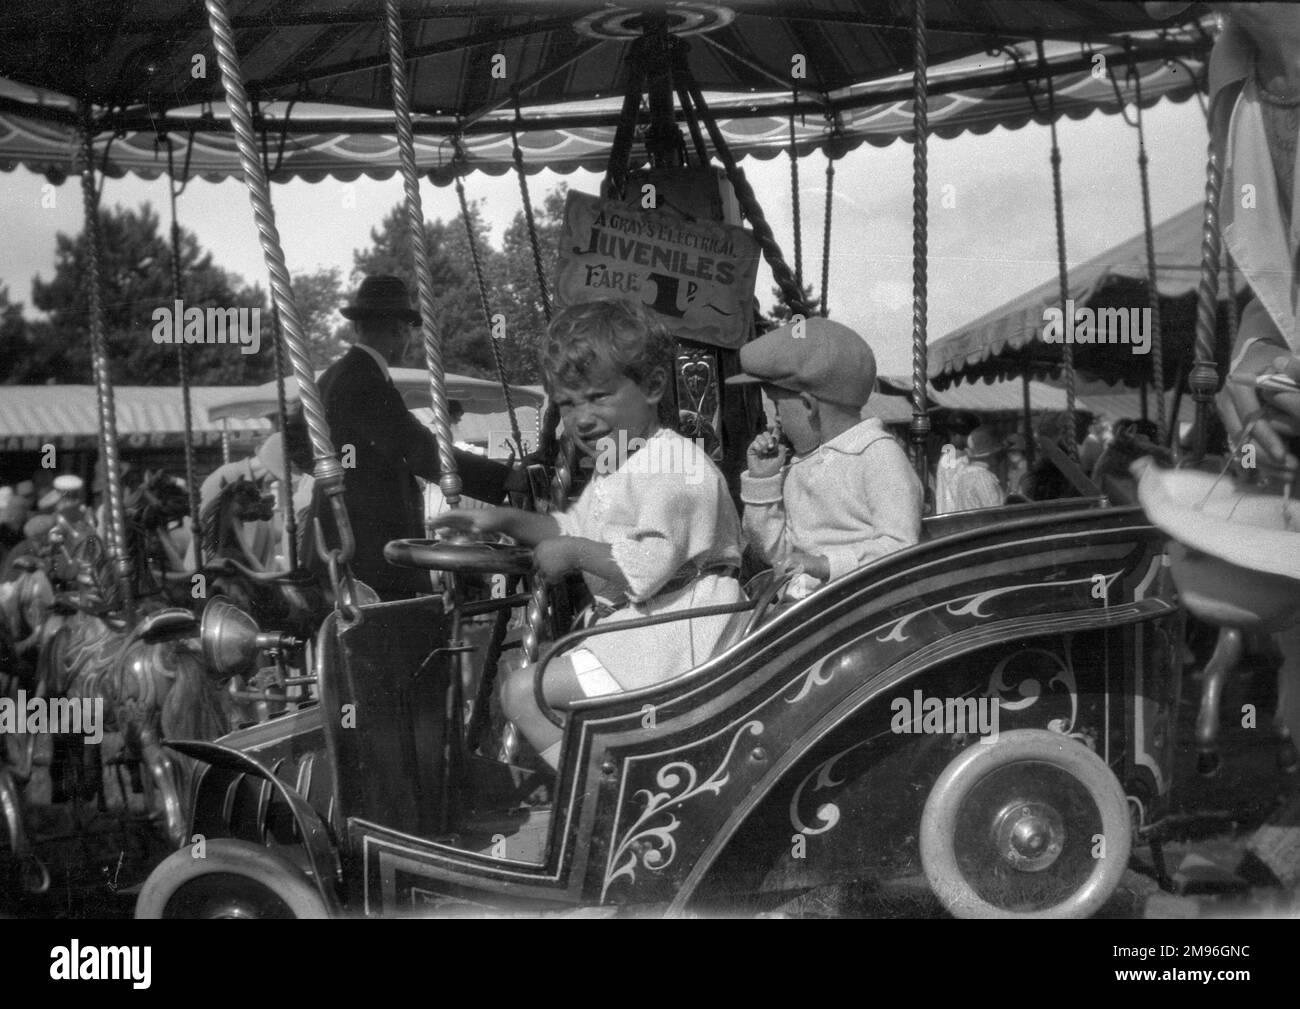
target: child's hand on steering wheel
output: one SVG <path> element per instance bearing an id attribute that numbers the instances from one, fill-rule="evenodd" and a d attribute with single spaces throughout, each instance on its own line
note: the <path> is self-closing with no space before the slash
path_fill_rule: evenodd
<path id="1" fill-rule="evenodd" d="M 435 529 L 445 529 L 478 534 L 496 534 L 503 530 L 505 517 L 499 508 L 482 508 L 480 509 L 454 509 L 436 516 L 433 524 Z"/>

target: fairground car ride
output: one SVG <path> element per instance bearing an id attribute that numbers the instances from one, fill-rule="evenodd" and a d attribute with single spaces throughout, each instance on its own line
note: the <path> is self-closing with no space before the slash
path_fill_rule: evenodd
<path id="1" fill-rule="evenodd" d="M 1079 499 L 928 519 L 922 543 L 842 578 L 785 610 L 774 603 L 780 579 L 752 584 L 746 632 L 703 666 L 652 689 L 581 702 L 553 716 L 566 727 L 559 773 L 552 781 L 493 755 L 514 752 L 490 718 L 491 679 L 502 650 L 516 645 L 529 659 L 556 654 L 602 627 L 565 635 L 543 585 L 504 599 L 469 601 L 453 579 L 442 597 L 363 606 L 348 574 L 347 512 L 336 502 L 343 541 L 330 550 L 337 607 L 318 631 L 314 656 L 318 702 L 211 742 L 167 742 L 197 762 L 183 790 L 184 845 L 156 868 L 139 895 L 140 917 L 254 917 L 476 912 L 482 908 L 564 912 L 593 905 L 649 911 L 1084 916 L 1102 907 L 1121 879 L 1135 835 L 1159 820 L 1170 786 L 1183 624 L 1164 561 L 1165 538 L 1136 511 Z M 913 3 L 909 29 L 887 5 L 811 3 L 794 11 L 689 3 L 620 8 L 589 4 L 545 5 L 552 17 L 536 24 L 527 2 L 482 15 L 472 4 L 414 17 L 389 0 L 384 13 L 276 17 L 254 4 L 232 23 L 221 0 L 205 2 L 240 160 L 250 195 L 316 458 L 316 477 L 337 502 L 341 480 L 268 198 L 275 125 L 249 107 L 234 42 L 292 56 L 250 84 L 258 101 L 307 96 L 365 106 L 391 87 L 424 320 L 434 317 L 412 133 L 412 87 L 425 133 L 444 131 L 456 156 L 433 179 L 460 185 L 471 159 L 514 161 L 528 205 L 519 132 L 614 127 L 606 196 L 634 199 L 646 183 L 704 219 L 748 220 L 792 314 L 810 311 L 800 269 L 787 267 L 703 94 L 736 91 L 727 111 L 747 126 L 765 88 L 764 108 L 789 111 L 792 156 L 798 118 L 815 111 L 803 143 L 842 153 L 862 137 L 840 131 L 845 116 L 906 89 L 917 162 L 913 438 L 920 460 L 925 439 L 925 167 L 928 55 L 951 59 L 983 53 L 989 24 L 927 34 L 924 3 Z M 168 22 L 168 47 L 186 54 L 182 71 L 156 60 L 141 95 L 134 34 L 156 32 L 164 22 L 124 18 L 108 42 L 131 53 L 111 88 L 91 86 L 102 65 L 86 55 L 81 127 L 92 165 L 96 133 L 165 128 L 192 139 L 199 124 L 154 108 L 174 89 L 177 106 L 220 98 L 189 72 L 196 26 L 183 18 Z M 1157 36 L 1139 6 L 1081 4 L 1080 10 L 999 5 L 993 16 L 1014 51 L 1035 37 L 1087 38 L 1130 66 L 1204 54 L 1205 38 Z M 741 457 L 755 404 L 723 397 L 729 349 L 682 342 L 677 361 L 677 397 L 692 434 L 719 438 L 724 469 Z M 531 574 L 528 551 L 499 545 L 400 541 L 388 547 L 393 562 L 461 574 Z M 227 600 L 211 601 L 201 624 L 209 674 L 220 677 L 252 662 L 261 646 L 258 624 Z M 612 88 L 573 69 L 587 53 L 629 48 L 629 59 L 604 78 L 627 91 L 615 121 L 523 116 L 521 103 L 596 98 Z M 822 49 L 819 89 L 795 85 L 743 52 L 801 53 L 813 32 Z M 1087 79 L 1096 60 L 1084 51 L 1043 55 L 1011 75 L 1027 84 L 1070 72 Z M 440 348 L 426 328 L 431 398 L 441 446 L 451 445 Z M 560 59 L 500 85 L 485 69 L 501 48 L 514 68 L 543 51 Z M 405 63 L 456 52 L 462 74 L 425 73 L 408 83 Z M 648 94 L 647 173 L 630 164 L 644 93 Z M 564 505 L 572 455 L 556 452 L 554 505 Z M 893 83 L 901 42 L 915 61 L 911 89 Z M 93 113 L 104 93 L 145 106 L 102 116 Z M 443 492 L 453 501 L 459 490 L 449 452 L 443 459 Z M 36 87 L 52 72 L 39 60 L 18 70 Z M 504 616 L 526 609 L 521 641 L 509 638 Z M 303 153 L 281 136 L 276 166 Z M 486 617 L 495 632 L 475 643 L 472 626 Z M 712 155 L 724 164 L 727 185 L 713 186 Z M 425 93 L 455 80 L 457 101 Z M 401 34 L 413 24 L 422 39 L 407 53 Z M 534 32 L 556 32 L 560 45 L 538 46 Z M 687 36 L 707 58 L 687 62 Z M 874 75 L 881 94 L 853 92 Z M 341 62 L 344 47 L 368 56 Z"/>
<path id="2" fill-rule="evenodd" d="M 1135 810 L 1154 818 L 1170 785 L 1181 619 L 1162 560 L 1163 540 L 1136 509 L 1012 507 L 963 531 L 951 518 L 930 523 L 930 540 L 849 575 L 776 616 L 764 612 L 771 594 L 760 593 L 745 637 L 702 667 L 653 689 L 584 701 L 566 711 L 562 763 L 547 805 L 520 805 L 534 784 L 521 771 L 468 751 L 459 716 L 456 623 L 466 612 L 513 603 L 492 601 L 448 612 L 438 598 L 362 607 L 358 623 L 332 614 L 320 635 L 319 705 L 210 743 L 174 743 L 177 750 L 202 761 L 188 799 L 193 840 L 157 868 L 139 896 L 140 916 L 395 914 L 482 907 L 552 909 L 599 904 L 649 905 L 659 911 L 847 910 L 885 914 L 927 906 L 915 885 L 923 874 L 944 906 L 958 915 L 1085 915 L 1104 904 L 1128 864 Z M 516 548 L 401 543 L 389 552 L 443 570 L 527 570 L 528 558 Z M 997 702 L 996 736 L 981 734 L 975 704 L 961 706 L 964 729 L 953 733 L 954 701 Z M 930 722 L 930 698 L 947 706 L 938 723 Z M 911 713 L 900 727 L 899 698 Z"/>
<path id="3" fill-rule="evenodd" d="M 538 657 L 537 698 L 548 658 L 605 629 L 596 624 L 543 646 L 546 592 L 466 603 L 453 582 L 443 596 L 360 606 L 346 572 L 347 540 L 335 553 L 337 606 L 317 636 L 318 704 L 211 742 L 171 743 L 198 763 L 187 792 L 190 841 L 159 865 L 140 892 L 139 917 L 297 917 L 513 911 L 561 913 L 595 905 L 647 913 L 941 913 L 969 916 L 1079 917 L 1100 910 L 1120 882 L 1137 829 L 1159 818 L 1171 783 L 1174 714 L 1180 692 L 1182 620 L 1163 558 L 1165 539 L 1137 510 L 1079 500 L 928 519 L 921 544 L 860 569 L 784 610 L 775 604 L 782 578 L 752 582 L 745 633 L 705 664 L 658 687 L 579 702 L 550 715 L 565 730 L 558 774 L 553 780 L 503 760 L 487 713 L 509 611 L 527 608 L 521 650 Z M 620 16 L 644 38 L 635 52 L 607 188 L 616 197 L 647 180 L 695 206 L 701 173 L 686 169 L 671 111 L 675 83 L 705 165 L 702 120 L 793 310 L 804 302 L 704 105 L 673 32 L 699 14 L 693 9 L 662 18 Z M 456 574 L 531 574 L 530 551 L 497 543 L 390 542 L 390 562 Z M 726 408 L 717 380 L 728 359 L 680 353 L 677 393 L 716 434 Z M 242 656 L 255 647 L 256 623 L 220 600 L 204 616 L 205 653 Z M 208 0 L 233 118 L 245 100 L 222 4 Z M 387 20 L 399 138 L 409 122 L 398 9 L 390 2 Z M 652 176 L 626 171 L 644 83 L 650 94 Z M 309 423 L 321 411 L 292 312 L 282 312 Z M 270 214 L 250 132 L 236 128 L 259 222 Z M 428 339 L 435 420 L 447 444 L 446 403 L 438 351 Z M 479 649 L 464 640 L 464 622 L 492 613 L 501 631 Z M 917 380 L 915 438 L 925 441 L 924 385 Z M 422 220 L 412 170 L 405 172 L 412 220 Z M 283 256 L 262 228 L 273 276 Z M 924 136 L 924 59 L 915 82 Z M 318 462 L 332 453 L 313 423 Z M 916 41 L 923 56 L 924 16 L 918 4 Z M 557 467 L 561 505 L 569 460 Z M 925 373 L 922 312 L 918 375 Z"/>

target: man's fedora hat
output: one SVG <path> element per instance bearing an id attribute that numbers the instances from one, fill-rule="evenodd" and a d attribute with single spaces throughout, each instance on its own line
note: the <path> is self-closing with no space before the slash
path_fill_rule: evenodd
<path id="1" fill-rule="evenodd" d="M 412 308 L 407 287 L 402 279 L 393 275 L 373 275 L 365 278 L 359 288 L 353 304 L 343 307 L 340 311 L 344 318 L 351 320 L 391 317 L 401 318 L 413 325 L 418 325 L 421 320 L 419 313 Z"/>

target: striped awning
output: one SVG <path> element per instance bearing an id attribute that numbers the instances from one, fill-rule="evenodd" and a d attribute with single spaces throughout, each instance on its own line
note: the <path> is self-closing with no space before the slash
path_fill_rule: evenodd
<path id="1" fill-rule="evenodd" d="M 1055 277 L 928 345 L 928 376 L 938 386 L 981 380 L 987 382 L 1027 373 L 1034 378 L 1060 378 L 1062 361 L 1062 345 L 1044 343 L 1045 310 L 1060 306 L 1059 281 Z M 1166 389 L 1176 384 L 1179 363 L 1191 360 L 1195 334 L 1195 298 L 1199 280 L 1203 209 L 1198 203 L 1156 225 L 1152 231 L 1161 314 Z M 1148 305 L 1146 237 L 1142 231 L 1103 253 L 1068 270 L 1067 288 L 1076 308 L 1115 308 L 1141 311 Z M 1132 353 L 1130 347 L 1100 342 L 1075 346 L 1075 366 L 1083 380 L 1117 381 L 1132 385 L 1151 381 L 1151 357 Z M 1225 316 L 1229 274 L 1224 268 L 1219 281 L 1221 312 Z M 1233 277 L 1238 294 L 1247 287 L 1239 271 Z"/>
<path id="2" fill-rule="evenodd" d="M 98 404 L 94 385 L 0 385 L 0 451 L 40 451 L 46 443 L 60 448 L 94 448 L 98 434 Z M 117 429 L 124 448 L 177 445 L 185 427 L 181 390 L 177 388 L 120 386 L 114 389 Z M 208 420 L 208 407 L 231 393 L 228 387 L 192 387 L 193 427 L 200 445 L 218 441 L 224 428 L 223 421 Z M 250 436 L 269 430 L 269 423 L 261 419 L 230 419 L 229 431 Z"/>

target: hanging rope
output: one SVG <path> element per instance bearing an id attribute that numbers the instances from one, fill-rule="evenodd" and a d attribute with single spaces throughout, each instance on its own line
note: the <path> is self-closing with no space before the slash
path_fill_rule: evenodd
<path id="1" fill-rule="evenodd" d="M 200 498 L 195 459 L 193 417 L 189 364 L 189 346 L 182 341 L 177 341 L 178 370 L 182 393 L 185 468 L 191 520 L 191 535 L 195 548 L 195 564 L 200 569 L 204 568 L 203 538 L 200 528 Z M 177 200 L 185 185 L 184 180 L 178 190 L 175 177 L 172 142 L 169 136 L 167 142 L 168 174 L 171 217 L 170 241 L 173 301 L 183 301 L 183 277 L 181 263 L 181 231 L 178 221 Z M 184 175 L 188 179 L 189 157 L 188 152 Z"/>
<path id="2" fill-rule="evenodd" d="M 914 49 L 913 94 L 913 358 L 912 385 L 913 415 L 909 430 L 913 449 L 913 461 L 920 479 L 923 498 L 929 482 L 929 469 L 926 449 L 930 430 L 930 421 L 927 409 L 927 246 L 928 218 L 927 142 L 928 122 L 928 54 L 925 16 L 927 0 L 914 0 L 912 33 Z"/>
<path id="3" fill-rule="evenodd" d="M 1141 76 L 1137 68 L 1131 41 L 1125 43 L 1129 51 L 1130 73 L 1134 77 L 1136 106 L 1136 127 L 1138 135 L 1138 162 L 1141 186 L 1145 242 L 1147 259 L 1148 301 L 1151 320 L 1151 363 L 1156 405 L 1157 442 L 1165 444 L 1167 432 L 1162 336 L 1162 320 L 1157 278 L 1148 168 L 1149 162 L 1145 145 L 1141 90 Z"/>
<path id="4" fill-rule="evenodd" d="M 477 244 L 461 174 L 457 172 L 455 176 L 455 186 L 464 223 L 481 306 L 488 332 L 492 355 L 507 408 L 512 433 L 517 453 L 522 456 L 523 444 L 499 340 L 493 334 L 492 314 Z M 457 156 L 463 159 L 463 151 L 457 143 Z"/>
<path id="5" fill-rule="evenodd" d="M 1053 80 L 1045 59 L 1042 38 L 1036 40 L 1040 66 L 1046 71 L 1047 101 L 1051 140 L 1051 157 L 1057 252 L 1058 278 L 1058 290 L 1062 315 L 1066 313 L 1069 295 L 1060 153 L 1057 132 Z M 1074 365 L 1073 345 L 1066 342 L 1061 344 L 1063 371 L 1066 389 L 1067 454 L 1073 461 L 1078 459 L 1075 397 L 1076 393 L 1076 377 Z"/>
<path id="6" fill-rule="evenodd" d="M 700 166 L 708 166 L 710 158 L 699 123 L 699 117 L 695 113 L 688 91 L 681 80 L 675 80 L 675 89 L 677 93 L 681 112 L 689 131 L 695 151 L 697 161 Z"/>
<path id="7" fill-rule="evenodd" d="M 131 559 L 127 553 L 121 461 L 119 455 L 114 392 L 111 376 L 101 294 L 98 201 L 94 177 L 94 128 L 89 105 L 83 107 L 83 151 L 85 160 L 81 176 L 85 222 L 89 325 L 99 412 L 99 427 L 108 505 L 106 526 L 110 559 L 128 620 L 134 622 L 134 600 Z"/>
<path id="8" fill-rule="evenodd" d="M 798 157 L 796 142 L 796 129 L 794 108 L 792 104 L 789 120 L 789 148 L 793 228 L 794 268 L 795 283 L 803 290 L 802 241 L 801 214 Z M 797 102 L 797 90 L 793 97 Z"/>
<path id="9" fill-rule="evenodd" d="M 821 292 L 820 314 L 824 317 L 828 315 L 828 303 L 833 191 L 835 171 L 831 148 L 827 146 L 826 187 L 822 255 Z"/>
<path id="10" fill-rule="evenodd" d="M 786 304 L 792 314 L 810 315 L 804 295 L 783 255 L 759 202 L 743 171 L 738 167 L 722 134 L 707 107 L 697 84 L 690 78 L 689 89 L 693 103 L 703 119 L 717 155 L 722 162 L 728 178 L 731 182 L 743 214 L 750 223 L 751 228 Z"/>

